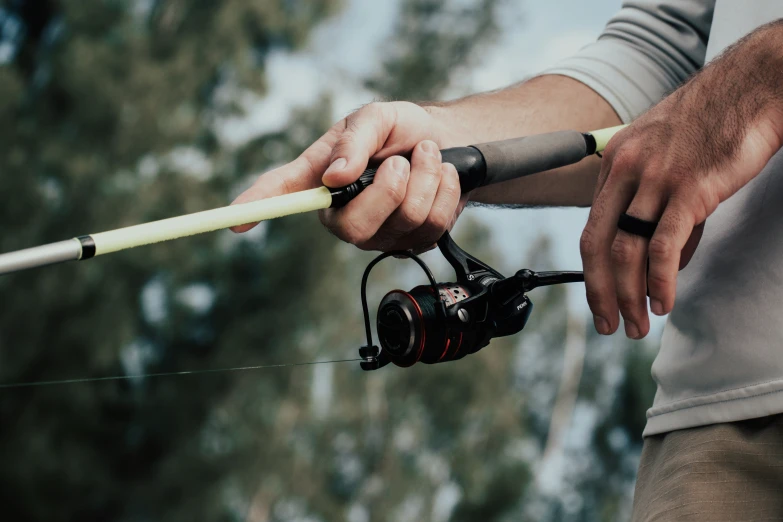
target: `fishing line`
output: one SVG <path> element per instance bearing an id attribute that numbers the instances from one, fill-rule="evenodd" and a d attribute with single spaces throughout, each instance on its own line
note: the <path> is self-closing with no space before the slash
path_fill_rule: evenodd
<path id="1" fill-rule="evenodd" d="M 155 377 L 192 375 L 227 372 L 249 371 L 254 370 L 289 367 L 312 365 L 362 361 L 364 359 L 358 358 L 347 359 L 293 363 L 248 366 L 216 369 L 196 370 L 140 374 L 86 378 L 23 382 L 0 384 L 0 389 L 10 389 L 30 387 L 36 387 L 107 381 L 129 380 Z"/>

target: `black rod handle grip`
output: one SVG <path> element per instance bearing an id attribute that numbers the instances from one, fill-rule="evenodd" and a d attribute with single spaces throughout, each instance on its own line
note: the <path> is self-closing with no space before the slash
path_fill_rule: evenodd
<path id="1" fill-rule="evenodd" d="M 595 152 L 595 141 L 591 135 L 573 131 L 556 132 L 465 147 L 457 147 L 442 150 L 442 162 L 454 164 L 458 173 L 462 192 L 466 193 L 479 187 L 501 182 L 572 164 Z M 344 187 L 332 189 L 332 208 L 344 206 L 372 183 L 377 169 L 368 167 L 356 182 Z"/>

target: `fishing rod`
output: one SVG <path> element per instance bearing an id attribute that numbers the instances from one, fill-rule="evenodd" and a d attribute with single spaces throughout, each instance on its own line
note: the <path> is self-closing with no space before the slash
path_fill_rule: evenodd
<path id="1" fill-rule="evenodd" d="M 322 187 L 247 203 L 234 205 L 78 237 L 31 248 L 0 254 L 0 275 L 70 261 L 84 261 L 95 257 L 136 247 L 309 211 L 345 206 L 372 183 L 376 169 L 368 168 L 357 181 L 345 187 L 335 188 Z M 575 131 L 561 131 L 476 145 L 442 150 L 442 160 L 455 166 L 458 173 L 462 192 L 576 163 L 586 157 L 603 151 L 611 137 L 625 126 L 619 126 L 586 133 Z"/>

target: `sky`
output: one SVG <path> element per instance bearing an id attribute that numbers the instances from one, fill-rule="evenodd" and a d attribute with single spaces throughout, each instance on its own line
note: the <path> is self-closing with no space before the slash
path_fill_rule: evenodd
<path id="1" fill-rule="evenodd" d="M 284 128 L 292 109 L 313 104 L 326 89 L 332 93 L 335 122 L 374 98 L 355 79 L 366 76 L 376 67 L 378 51 L 391 34 L 400 0 L 346 0 L 345 10 L 319 26 L 306 49 L 295 53 L 280 52 L 272 55 L 268 63 L 269 90 L 263 98 L 250 97 L 247 101 L 247 117 L 235 119 L 223 127 L 222 140 L 227 144 L 240 143 L 260 134 Z M 481 62 L 449 89 L 451 97 L 503 87 L 540 72 L 595 40 L 608 20 L 620 8 L 621 0 L 560 0 L 556 2 L 507 0 L 501 19 L 502 33 L 482 58 Z M 505 210 L 476 208 L 467 211 L 493 229 L 493 244 L 504 261 L 497 269 L 508 272 L 520 269 L 529 252 L 529 244 L 542 233 L 548 234 L 552 241 L 554 265 L 543 269 L 581 270 L 578 242 L 588 215 L 588 209 L 525 209 Z M 572 289 L 569 295 L 569 305 L 574 312 L 588 310 L 582 290 Z M 652 316 L 652 337 L 659 337 L 665 319 Z"/>

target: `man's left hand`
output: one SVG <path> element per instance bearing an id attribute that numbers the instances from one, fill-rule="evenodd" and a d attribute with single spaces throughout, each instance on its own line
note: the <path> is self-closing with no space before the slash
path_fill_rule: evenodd
<path id="1" fill-rule="evenodd" d="M 762 28 L 739 42 L 680 88 L 613 138 L 606 149 L 588 222 L 582 235 L 580 246 L 584 268 L 587 297 L 598 333 L 611 334 L 619 327 L 618 310 L 624 319 L 626 336 L 639 340 L 650 332 L 646 296 L 655 315 L 669 314 L 674 305 L 677 273 L 690 259 L 699 241 L 704 223 L 720 204 L 755 177 L 782 145 L 783 111 L 780 86 L 783 82 L 783 26 L 777 24 Z M 646 221 L 659 222 L 651 239 L 617 230 L 618 217 L 623 213 Z"/>

